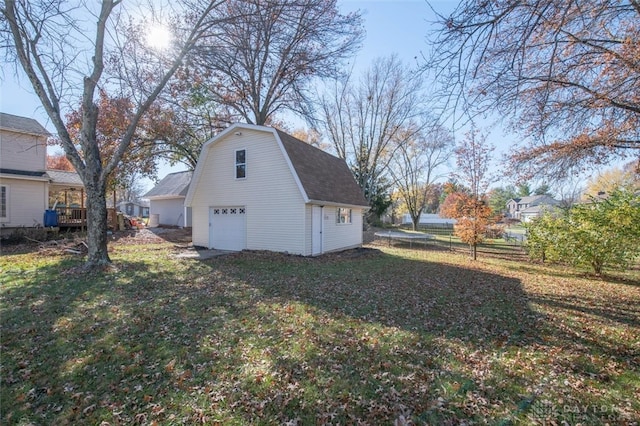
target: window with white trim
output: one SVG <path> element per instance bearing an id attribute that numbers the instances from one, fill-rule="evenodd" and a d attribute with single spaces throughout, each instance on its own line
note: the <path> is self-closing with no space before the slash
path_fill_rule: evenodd
<path id="1" fill-rule="evenodd" d="M 348 208 L 337 208 L 336 211 L 336 223 L 339 224 L 351 224 L 352 222 L 352 209 Z"/>
<path id="2" fill-rule="evenodd" d="M 246 149 L 240 150 L 235 150 L 235 169 L 236 179 L 241 179 L 246 178 Z"/>
<path id="3" fill-rule="evenodd" d="M 3 185 L 1 186 L 0 187 L 0 219 L 7 219 L 8 217 L 8 194 L 9 190 L 7 185 Z"/>

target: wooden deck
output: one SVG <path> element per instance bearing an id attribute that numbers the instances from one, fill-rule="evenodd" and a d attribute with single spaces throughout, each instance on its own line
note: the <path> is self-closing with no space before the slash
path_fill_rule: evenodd
<path id="1" fill-rule="evenodd" d="M 58 218 L 58 226 L 65 228 L 78 228 L 85 229 L 87 225 L 87 221 L 86 208 L 68 207 L 57 207 L 56 210 Z M 108 227 L 115 229 L 117 228 L 117 217 L 116 210 L 112 208 L 107 208 L 107 215 Z"/>

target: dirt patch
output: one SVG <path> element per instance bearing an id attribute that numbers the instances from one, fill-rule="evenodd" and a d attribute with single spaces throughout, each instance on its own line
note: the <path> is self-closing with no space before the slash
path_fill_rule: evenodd
<path id="1" fill-rule="evenodd" d="M 192 228 L 165 227 L 134 229 L 109 233 L 109 245 L 157 244 L 165 242 L 169 242 L 187 248 L 192 248 Z M 65 235 L 65 238 L 57 243 L 53 241 L 25 241 L 20 243 L 2 244 L 0 250 L 1 254 L 14 254 L 34 252 L 44 249 L 52 250 L 73 243 L 74 247 L 87 239 L 83 233 L 75 235 Z M 361 248 L 334 253 L 330 253 L 320 257 L 327 258 L 352 258 L 370 255 L 373 250 L 365 248 Z M 371 227 L 363 232 L 363 245 L 372 244 L 375 240 L 374 233 L 380 229 Z"/>
<path id="2" fill-rule="evenodd" d="M 5 255 L 29 253 L 39 251 L 52 254 L 56 252 L 61 253 L 66 251 L 77 254 L 86 254 L 86 235 L 83 233 L 72 233 L 59 234 L 59 238 L 40 241 L 35 239 L 25 239 L 21 242 L 9 242 L 3 241 L 0 247 L 0 253 Z M 149 228 L 110 232 L 108 235 L 109 245 L 150 244 L 154 244 L 167 242 L 186 247 L 191 246 L 191 228 L 168 228 Z"/>
<path id="3" fill-rule="evenodd" d="M 381 255 L 381 251 L 375 248 L 369 247 L 361 247 L 335 252 L 327 253 L 317 256 L 306 256 L 284 252 L 275 252 L 263 250 L 244 250 L 240 252 L 235 252 L 229 255 L 235 258 L 248 259 L 266 259 L 275 261 L 298 262 L 308 263 L 315 262 L 331 262 L 351 259 L 375 257 Z"/>
<path id="4" fill-rule="evenodd" d="M 176 244 L 190 245 L 192 239 L 191 232 L 191 228 L 169 228 L 160 227 L 156 228 L 146 228 L 137 230 L 121 231 L 114 233 L 111 240 L 116 244 L 153 244 L 166 242 L 170 242 Z"/>

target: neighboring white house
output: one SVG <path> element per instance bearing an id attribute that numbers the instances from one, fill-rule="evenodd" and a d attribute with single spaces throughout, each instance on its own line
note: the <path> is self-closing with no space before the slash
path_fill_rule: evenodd
<path id="1" fill-rule="evenodd" d="M 56 207 L 57 224 L 65 227 L 82 226 L 86 220 L 84 205 L 84 186 L 77 172 L 46 169 L 46 142 L 50 134 L 43 126 L 33 119 L 0 112 L 0 227 L 7 230 L 13 228 L 43 226 L 45 211 Z"/>
<path id="2" fill-rule="evenodd" d="M 184 204 L 192 208 L 193 220 L 192 241 L 195 246 L 232 250 L 266 250 L 305 255 L 314 255 L 362 246 L 363 212 L 368 208 L 368 204 L 347 165 L 344 161 L 278 130 L 268 127 L 243 124 L 234 124 L 204 144 Z"/>
<path id="3" fill-rule="evenodd" d="M 526 222 L 541 215 L 545 211 L 551 209 L 560 204 L 559 201 L 548 195 L 535 195 L 512 199 L 507 202 L 507 212 L 508 217 Z"/>
<path id="4" fill-rule="evenodd" d="M 44 214 L 49 202 L 49 177 L 46 173 L 46 142 L 50 133 L 34 119 L 7 114 L 0 112 L 0 226 L 6 228 L 42 226 Z"/>
<path id="5" fill-rule="evenodd" d="M 189 227 L 192 225 L 192 221 L 191 208 L 185 207 L 184 203 L 192 176 L 192 171 L 185 171 L 168 174 L 159 183 L 142 197 L 150 201 L 149 212 L 150 216 L 157 220 L 157 224 L 162 225 Z"/>

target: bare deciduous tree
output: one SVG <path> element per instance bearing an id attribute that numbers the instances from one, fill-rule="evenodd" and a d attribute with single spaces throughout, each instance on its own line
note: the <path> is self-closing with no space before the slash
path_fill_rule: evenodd
<path id="1" fill-rule="evenodd" d="M 233 122 L 233 114 L 229 109 L 210 98 L 208 86 L 210 75 L 193 72 L 191 65 L 185 65 L 176 74 L 176 78 L 170 83 L 168 89 L 154 104 L 161 113 L 170 117 L 168 131 L 164 136 L 151 141 L 159 157 L 163 158 L 173 165 L 179 163 L 186 165 L 190 170 L 194 170 L 203 144 Z"/>
<path id="2" fill-rule="evenodd" d="M 420 216 L 427 204 L 431 186 L 437 177 L 437 169 L 446 163 L 450 156 L 454 145 L 453 136 L 439 124 L 434 123 L 417 132 L 413 130 L 404 130 L 414 135 L 406 138 L 401 134 L 400 139 L 407 139 L 404 143 L 399 145 L 391 162 L 390 172 L 393 182 L 411 217 L 414 231 L 418 228 Z"/>
<path id="3" fill-rule="evenodd" d="M 294 111 L 304 116 L 308 115 L 309 85 L 314 78 L 336 77 L 339 73 L 341 63 L 354 54 L 360 43 L 362 35 L 361 20 L 359 13 L 344 15 L 339 13 L 336 0 L 230 0 L 225 2 L 225 9 L 221 13 L 236 17 L 215 28 L 212 36 L 199 43 L 197 65 L 201 72 L 210 72 L 211 82 L 207 87 L 209 97 L 216 102 L 227 107 L 248 123 L 262 125 L 268 123 L 274 113 L 284 110 Z"/>
<path id="4" fill-rule="evenodd" d="M 107 249 L 107 225 L 106 188 L 108 180 L 129 147 L 139 122 L 184 60 L 195 42 L 206 28 L 205 23 L 212 24 L 208 17 L 221 1 L 208 2 L 201 8 L 196 4 L 189 8 L 190 20 L 186 26 L 176 19 L 172 24 L 175 36 L 175 46 L 162 53 L 155 52 L 143 43 L 144 28 L 135 24 L 133 19 L 121 5 L 121 0 L 104 0 L 98 4 L 82 1 L 5 0 L 0 8 L 3 19 L 1 24 L 2 48 L 7 58 L 15 62 L 26 75 L 55 128 L 66 155 L 84 182 L 87 199 L 88 258 L 86 264 L 88 268 L 107 266 L 111 263 Z M 106 162 L 95 136 L 98 118 L 97 95 L 99 88 L 116 91 L 136 104 L 128 118 L 128 125 Z M 81 114 L 79 140 L 74 141 L 65 126 L 63 118 L 65 110 L 76 104 L 77 98 L 81 99 Z"/>
<path id="5" fill-rule="evenodd" d="M 349 79 L 337 83 L 332 92 L 321 99 L 321 122 L 324 131 L 337 155 L 347 161 L 366 197 L 373 207 L 388 174 L 388 166 L 397 147 L 413 137 L 423 127 L 416 125 L 408 126 L 416 121 L 424 112 L 421 76 L 414 72 L 395 56 L 376 59 L 358 82 Z"/>
<path id="6" fill-rule="evenodd" d="M 477 113 L 493 111 L 504 117 L 510 117 L 513 128 L 530 141 L 513 153 L 512 159 L 524 176 L 543 175 L 561 176 L 572 170 L 629 156 L 639 156 L 640 146 L 640 66 L 637 59 L 640 52 L 640 3 L 636 0 L 607 0 L 596 2 L 585 0 L 498 1 L 464 0 L 450 16 L 441 16 L 429 65 L 434 67 L 450 107 Z"/>
<path id="7" fill-rule="evenodd" d="M 486 142 L 486 136 L 481 134 L 473 125 L 471 130 L 467 132 L 464 139 L 458 143 L 455 152 L 457 168 L 453 175 L 460 183 L 469 188 L 471 196 L 478 199 L 485 195 L 491 183 L 496 179 L 490 172 L 492 164 L 493 151 L 496 147 Z"/>

